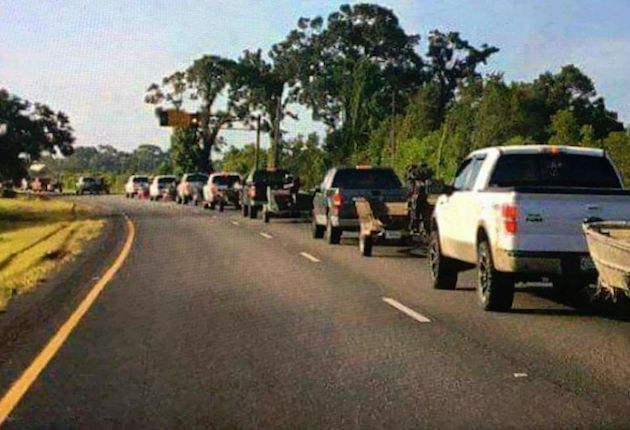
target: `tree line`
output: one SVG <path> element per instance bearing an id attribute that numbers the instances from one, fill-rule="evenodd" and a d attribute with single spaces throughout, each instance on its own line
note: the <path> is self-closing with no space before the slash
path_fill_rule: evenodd
<path id="1" fill-rule="evenodd" d="M 190 105 L 199 112 L 201 121 L 199 129 L 175 130 L 172 140 L 173 153 L 186 164 L 202 170 L 213 170 L 212 155 L 219 142 L 220 130 L 236 122 L 249 124 L 259 114 L 272 144 L 264 160 L 270 167 L 295 163 L 293 157 L 304 155 L 291 148 L 296 143 L 282 138 L 280 123 L 287 118 L 298 119 L 292 108 L 298 104 L 308 107 L 314 119 L 323 122 L 328 130 L 324 139 L 309 152 L 316 160 L 311 164 L 323 170 L 331 165 L 369 163 L 393 166 L 400 174 L 411 163 L 427 161 L 441 177 L 450 178 L 461 159 L 471 150 L 492 145 L 544 143 L 602 147 L 611 151 L 626 175 L 630 173 L 626 153 L 630 140 L 615 112 L 608 110 L 602 97 L 598 95 L 591 79 L 575 66 L 569 65 L 554 73 L 545 72 L 532 81 L 507 83 L 499 72 L 483 76 L 479 70 L 499 48 L 485 44 L 474 46 L 457 32 L 430 31 L 428 36 L 426 53 L 419 55 L 420 35 L 406 33 L 393 10 L 374 4 L 343 5 L 327 17 L 300 18 L 296 27 L 264 54 L 261 49 L 247 50 L 236 60 L 205 54 L 187 68 L 167 76 L 148 88 L 144 101 L 162 108 L 184 109 Z M 240 149 L 232 147 L 224 155 L 225 164 L 242 170 L 253 165 L 254 147 L 247 146 Z"/>

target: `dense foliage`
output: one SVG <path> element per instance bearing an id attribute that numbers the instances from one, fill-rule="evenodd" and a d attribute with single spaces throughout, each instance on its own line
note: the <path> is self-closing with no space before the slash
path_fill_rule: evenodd
<path id="1" fill-rule="evenodd" d="M 6 89 L 0 89 L 0 179 L 17 180 L 24 176 L 29 163 L 38 160 L 43 152 L 58 153 L 65 155 L 72 155 L 74 139 L 73 130 L 66 115 L 62 112 L 56 112 L 44 104 L 29 102 L 11 94 Z"/>

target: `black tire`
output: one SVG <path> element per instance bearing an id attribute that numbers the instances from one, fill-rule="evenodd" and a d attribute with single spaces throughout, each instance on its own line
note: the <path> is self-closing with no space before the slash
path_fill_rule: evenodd
<path id="1" fill-rule="evenodd" d="M 362 256 L 367 257 L 371 257 L 372 255 L 373 239 L 371 235 L 360 235 L 359 242 L 359 248 Z"/>
<path id="2" fill-rule="evenodd" d="M 215 202 L 211 202 L 209 206 L 211 210 L 215 210 L 216 206 L 216 203 Z"/>
<path id="3" fill-rule="evenodd" d="M 270 215 L 268 211 L 267 210 L 263 210 L 263 219 L 264 223 L 269 223 L 270 221 Z"/>
<path id="4" fill-rule="evenodd" d="M 242 204 L 241 209 L 242 216 L 246 218 L 249 214 L 248 210 L 248 206 L 244 204 Z"/>
<path id="5" fill-rule="evenodd" d="M 439 233 L 437 229 L 433 229 L 430 236 L 428 258 L 433 288 L 443 290 L 453 290 L 457 287 L 458 273 L 455 261 L 443 255 L 441 251 L 439 236 Z"/>
<path id="6" fill-rule="evenodd" d="M 326 237 L 328 244 L 335 245 L 339 244 L 341 239 L 342 231 L 339 227 L 334 227 L 331 223 L 329 218 L 328 220 L 326 230 Z"/>
<path id="7" fill-rule="evenodd" d="M 479 242 L 477 248 L 478 261 L 477 268 L 478 275 L 477 290 L 480 306 L 487 311 L 497 311 L 502 312 L 509 311 L 512 306 L 514 294 L 514 282 L 509 275 L 497 271 L 494 267 L 491 250 L 487 239 L 483 238 Z"/>
<path id="8" fill-rule="evenodd" d="M 225 205 L 223 201 L 222 200 L 219 204 L 219 212 L 223 212 L 225 207 Z"/>
<path id="9" fill-rule="evenodd" d="M 249 218 L 252 219 L 257 219 L 258 212 L 258 208 L 255 206 L 251 206 L 250 204 L 249 211 Z"/>
<path id="10" fill-rule="evenodd" d="M 315 239 L 321 239 L 323 238 L 326 231 L 326 230 L 325 226 L 318 225 L 316 222 L 315 216 L 313 214 L 312 219 L 312 237 Z"/>

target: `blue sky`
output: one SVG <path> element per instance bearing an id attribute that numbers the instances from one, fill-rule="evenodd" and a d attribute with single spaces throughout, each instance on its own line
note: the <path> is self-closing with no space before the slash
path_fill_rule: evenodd
<path id="1" fill-rule="evenodd" d="M 150 1 L 0 0 L 0 85 L 25 98 L 44 102 L 69 114 L 76 131 L 78 145 L 110 144 L 128 151 L 145 142 L 168 148 L 169 129 L 158 129 L 152 108 L 142 101 L 146 85 L 176 70 L 184 68 L 200 55 L 210 53 L 237 58 L 244 49 L 267 48 L 291 31 L 300 16 L 326 15 L 345 2 L 236 0 L 226 1 Z M 428 32 L 436 28 L 444 31 L 455 30 L 475 44 L 488 43 L 501 48 L 484 71 L 503 71 L 507 80 L 530 80 L 546 70 L 557 71 L 563 64 L 574 63 L 592 77 L 598 90 L 626 124 L 630 123 L 630 0 L 598 1 L 525 1 L 388 0 L 378 2 L 395 10 L 406 32 L 420 34 L 425 41 Z M 288 120 L 283 126 L 295 134 L 321 130 L 303 111 L 299 123 Z M 230 132 L 224 135 L 229 143 L 240 145 L 252 141 L 253 134 Z"/>

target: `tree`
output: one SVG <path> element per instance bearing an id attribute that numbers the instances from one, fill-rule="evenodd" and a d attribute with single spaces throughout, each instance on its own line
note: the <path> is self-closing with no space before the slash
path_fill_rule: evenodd
<path id="1" fill-rule="evenodd" d="M 550 128 L 551 136 L 549 140 L 549 144 L 554 145 L 576 145 L 580 140 L 580 128 L 576 119 L 572 112 L 567 109 L 563 109 L 554 114 L 551 118 L 551 123 Z"/>
<path id="2" fill-rule="evenodd" d="M 26 175 L 26 168 L 29 162 L 38 160 L 43 152 L 58 153 L 65 155 L 72 154 L 75 138 L 68 117 L 62 112 L 55 112 L 46 105 L 38 103 L 33 104 L 16 96 L 12 95 L 5 89 L 0 89 L 0 124 L 4 125 L 4 129 L 0 136 L 0 178 L 18 180 Z"/>
<path id="3" fill-rule="evenodd" d="M 479 48 L 475 48 L 467 41 L 461 38 L 458 32 L 443 33 L 435 29 L 430 33 L 427 53 L 428 61 L 428 71 L 431 81 L 437 84 L 440 96 L 439 96 L 438 110 L 442 119 L 448 104 L 453 98 L 458 85 L 464 80 L 469 80 L 481 77 L 476 68 L 481 64 L 485 64 L 490 56 L 499 51 L 498 48 L 484 44 Z"/>
<path id="4" fill-rule="evenodd" d="M 410 97 L 423 82 L 423 63 L 416 51 L 419 36 L 406 34 L 392 10 L 373 4 L 342 5 L 338 11 L 328 15 L 325 27 L 322 17 L 300 19 L 297 30 L 291 32 L 287 40 L 291 52 L 298 52 L 301 61 L 296 73 L 297 87 L 295 99 L 312 109 L 314 119 L 323 121 L 334 135 L 327 140 L 327 148 L 343 157 L 365 145 L 371 132 L 392 110 L 392 101 L 401 112 Z"/>
<path id="5" fill-rule="evenodd" d="M 603 140 L 603 147 L 610 155 L 615 163 L 623 178 L 626 186 L 630 183 L 630 135 L 625 132 L 613 132 Z"/>
<path id="6" fill-rule="evenodd" d="M 161 86 L 155 83 L 150 85 L 145 96 L 145 102 L 160 107 L 172 107 L 178 110 L 182 108 L 186 100 L 193 102 L 200 115 L 200 129 L 198 145 L 200 151 L 189 155 L 188 159 L 195 159 L 198 163 L 195 170 L 199 170 L 207 172 L 213 171 L 211 154 L 219 141 L 218 137 L 222 127 L 232 123 L 235 118 L 232 102 L 228 101 L 226 109 L 216 109 L 215 106 L 218 98 L 229 86 L 230 79 L 234 76 L 235 63 L 231 60 L 214 55 L 205 55 L 194 61 L 192 65 L 184 72 L 180 71 L 164 78 Z"/>
<path id="7" fill-rule="evenodd" d="M 278 167 L 280 154 L 281 122 L 287 115 L 297 120 L 297 115 L 289 110 L 288 106 L 292 99 L 285 95 L 285 89 L 293 85 L 292 77 L 294 60 L 282 44 L 275 45 L 269 55 L 273 61 L 269 62 L 263 58 L 261 49 L 254 52 L 246 50 L 238 62 L 233 77 L 231 92 L 231 99 L 238 117 L 247 124 L 260 114 L 262 129 L 269 132 L 271 143 L 268 160 L 268 167 L 273 168 Z"/>
<path id="8" fill-rule="evenodd" d="M 176 127 L 171 137 L 171 150 L 170 148 L 171 163 L 174 168 L 174 174 L 181 175 L 185 173 L 198 171 L 200 167 L 204 165 L 204 158 L 206 153 L 199 144 L 199 133 L 197 129 L 193 128 L 186 128 Z"/>

